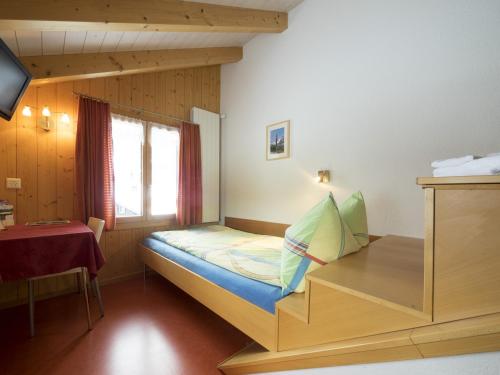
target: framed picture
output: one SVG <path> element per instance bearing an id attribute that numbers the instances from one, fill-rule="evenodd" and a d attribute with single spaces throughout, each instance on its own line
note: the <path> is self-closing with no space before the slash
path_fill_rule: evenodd
<path id="1" fill-rule="evenodd" d="M 266 126 L 266 160 L 273 160 L 287 158 L 290 156 L 290 121 L 283 121 Z"/>

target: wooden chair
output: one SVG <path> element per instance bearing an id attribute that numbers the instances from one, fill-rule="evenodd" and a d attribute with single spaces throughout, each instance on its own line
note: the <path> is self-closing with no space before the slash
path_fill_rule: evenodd
<path id="1" fill-rule="evenodd" d="M 92 217 L 90 217 L 87 226 L 94 232 L 97 242 L 99 242 L 104 228 L 105 222 L 104 220 Z M 102 300 L 100 292 L 99 284 L 97 276 L 91 282 L 95 295 L 98 301 L 99 308 L 100 312 L 100 316 L 103 317 L 104 315 L 104 309 Z"/>
<path id="2" fill-rule="evenodd" d="M 76 274 L 78 279 L 79 289 L 83 288 L 84 295 L 86 306 L 88 329 L 92 330 L 92 322 L 90 314 L 90 310 L 88 294 L 88 273 L 86 267 L 78 267 L 64 272 L 46 275 L 30 278 L 28 280 L 29 315 L 30 317 L 30 333 L 33 338 L 35 333 L 34 324 L 34 282 L 37 280 L 63 275 L 72 274 Z M 99 242 L 104 226 L 104 220 L 92 217 L 90 217 L 87 225 L 93 232 L 96 238 L 97 242 Z M 96 297 L 98 301 L 101 318 L 104 316 L 104 309 L 100 292 L 97 275 L 91 283 Z"/>

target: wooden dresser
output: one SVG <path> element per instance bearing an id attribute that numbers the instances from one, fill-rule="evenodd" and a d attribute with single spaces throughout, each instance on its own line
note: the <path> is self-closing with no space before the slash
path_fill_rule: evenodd
<path id="1" fill-rule="evenodd" d="M 479 177 L 419 178 L 417 182 L 424 188 L 426 200 L 425 235 L 426 265 L 434 269 L 426 269 L 426 282 L 430 285 L 433 281 L 433 296 L 428 295 L 428 303 L 433 302 L 433 319 L 436 323 L 461 319 L 500 312 L 500 176 L 481 176 Z"/>

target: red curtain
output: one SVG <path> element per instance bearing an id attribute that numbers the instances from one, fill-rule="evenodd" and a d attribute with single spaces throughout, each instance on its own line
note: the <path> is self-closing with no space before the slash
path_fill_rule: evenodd
<path id="1" fill-rule="evenodd" d="M 105 219 L 105 228 L 110 231 L 115 225 L 114 181 L 112 151 L 112 131 L 110 107 L 109 103 L 101 102 L 80 96 L 79 103 L 75 158 L 77 190 L 80 215 L 83 222 L 87 223 L 89 216 Z"/>
<path id="2" fill-rule="evenodd" d="M 187 225 L 200 224 L 202 221 L 202 193 L 201 170 L 201 147 L 199 125 L 188 123 L 181 123 L 180 132 L 179 167 L 179 179 L 177 211 L 177 217 L 179 225 Z"/>

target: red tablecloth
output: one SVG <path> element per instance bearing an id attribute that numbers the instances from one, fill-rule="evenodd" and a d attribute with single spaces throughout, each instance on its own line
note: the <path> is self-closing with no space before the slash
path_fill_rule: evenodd
<path id="1" fill-rule="evenodd" d="M 91 278 L 95 277 L 105 261 L 94 235 L 90 228 L 78 221 L 73 221 L 68 224 L 62 224 L 35 226 L 17 225 L 9 227 L 4 231 L 0 231 L 0 281 L 9 281 L 61 272 L 78 267 L 87 267 Z"/>

